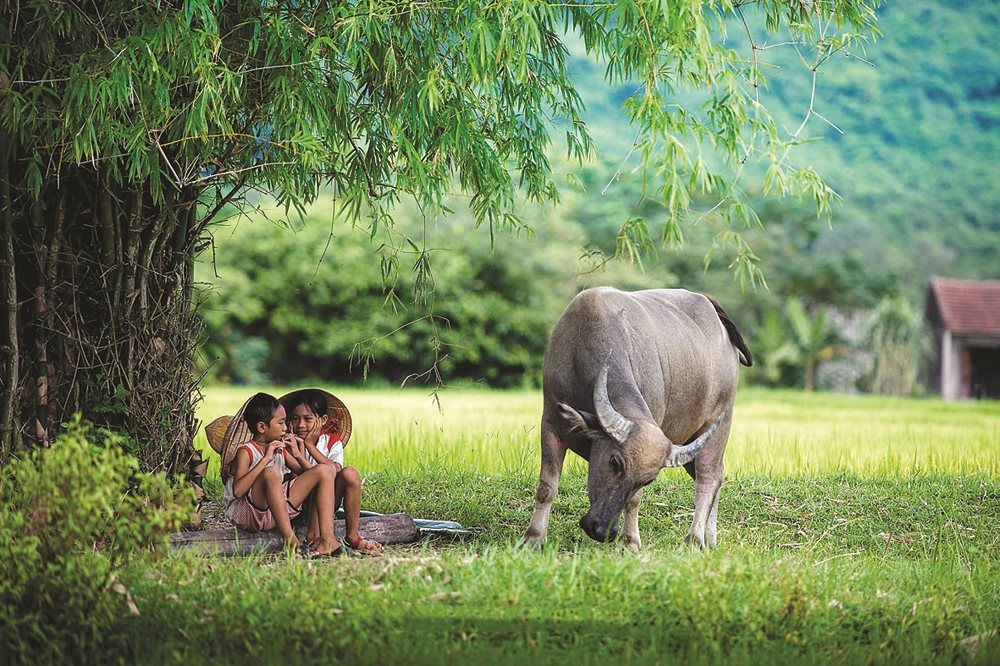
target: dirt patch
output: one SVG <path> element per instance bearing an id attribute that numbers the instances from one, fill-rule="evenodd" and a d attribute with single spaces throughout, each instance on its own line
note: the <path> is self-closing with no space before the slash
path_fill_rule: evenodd
<path id="1" fill-rule="evenodd" d="M 223 503 L 206 496 L 201 503 L 201 517 L 202 521 L 199 529 L 208 530 L 232 528 L 232 525 L 225 516 Z"/>

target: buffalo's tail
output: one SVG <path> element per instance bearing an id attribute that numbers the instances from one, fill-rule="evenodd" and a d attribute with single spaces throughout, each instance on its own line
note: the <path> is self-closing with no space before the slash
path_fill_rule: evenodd
<path id="1" fill-rule="evenodd" d="M 748 367 L 753 366 L 753 358 L 741 334 L 721 305 L 714 297 L 705 294 L 714 307 L 720 320 L 727 332 L 730 340 L 733 345 L 738 351 L 740 355 L 740 363 Z"/>

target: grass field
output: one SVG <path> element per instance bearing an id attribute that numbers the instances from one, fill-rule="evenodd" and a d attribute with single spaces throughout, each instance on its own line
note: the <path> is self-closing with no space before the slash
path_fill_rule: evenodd
<path id="1" fill-rule="evenodd" d="M 999 663 L 1000 649 L 1000 405 L 743 390 L 738 402 L 719 511 L 719 549 L 701 554 L 682 545 L 692 510 L 692 484 L 682 470 L 665 470 L 646 493 L 639 523 L 645 545 L 639 556 L 587 539 L 575 524 L 587 508 L 585 464 L 570 456 L 553 511 L 548 542 L 540 552 L 515 546 L 532 510 L 538 463 L 539 392 L 444 391 L 439 409 L 425 391 L 334 389 L 353 411 L 354 432 L 345 457 L 366 476 L 364 509 L 457 521 L 479 530 L 462 540 L 429 539 L 416 546 L 391 546 L 381 559 L 310 562 L 279 557 L 213 558 L 181 553 L 129 567 L 126 582 L 141 615 L 126 617 L 106 636 L 110 651 L 130 661 L 349 663 L 598 663 L 612 658 L 625 663 Z M 234 413 L 251 390 L 209 387 L 199 415 L 205 422 L 222 413 Z M 218 493 L 217 467 L 210 472 L 209 492 Z"/>
<path id="2" fill-rule="evenodd" d="M 744 388 L 739 395 L 726 461 L 729 475 L 827 474 L 846 471 L 870 477 L 916 473 L 1000 475 L 1000 404 L 993 402 L 948 403 L 931 399 L 894 399 Z M 351 462 L 364 472 L 422 467 L 432 460 L 460 469 L 537 472 L 541 395 L 536 391 L 445 390 L 436 402 L 426 389 L 386 389 L 370 390 L 343 388 L 333 390 L 351 409 L 354 428 L 348 451 Z M 257 388 L 221 387 L 207 389 L 198 414 L 205 424 L 220 414 L 233 414 Z M 211 457 L 212 453 L 202 431 L 194 444 Z M 586 469 L 581 461 L 570 458 L 569 469 Z M 273 387 L 261 388 L 278 396 L 289 390 Z M 210 476 L 218 473 L 216 456 Z"/>

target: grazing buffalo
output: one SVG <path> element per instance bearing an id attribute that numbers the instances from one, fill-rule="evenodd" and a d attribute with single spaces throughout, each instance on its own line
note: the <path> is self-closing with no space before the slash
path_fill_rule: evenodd
<path id="1" fill-rule="evenodd" d="M 695 513 L 686 541 L 701 548 L 716 546 L 718 494 L 723 480 L 723 457 L 730 430 L 739 364 L 752 366 L 752 357 L 735 325 L 715 299 L 680 289 L 663 289 L 629 292 L 601 286 L 578 294 L 563 313 L 550 336 L 543 367 L 543 410 L 541 422 L 541 469 L 534 512 L 522 542 L 537 545 L 544 540 L 567 449 L 589 460 L 588 493 L 591 507 L 579 524 L 591 538 L 601 541 L 616 539 L 623 510 L 622 542 L 632 550 L 639 550 L 638 512 L 644 487 L 653 481 L 662 467 L 684 466 L 695 482 Z"/>

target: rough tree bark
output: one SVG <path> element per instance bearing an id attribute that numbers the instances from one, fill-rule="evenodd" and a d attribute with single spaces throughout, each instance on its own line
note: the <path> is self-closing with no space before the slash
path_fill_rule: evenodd
<path id="1" fill-rule="evenodd" d="M 20 448 L 49 445 L 60 424 L 79 411 L 99 425 L 125 434 L 144 468 L 184 474 L 201 461 L 191 443 L 197 428 L 193 402 L 199 396 L 193 353 L 200 340 L 191 297 L 194 248 L 201 231 L 192 221 L 199 191 L 183 190 L 168 195 L 165 204 L 155 205 L 146 185 L 118 185 L 97 169 L 84 165 L 65 168 L 59 177 L 43 181 L 37 199 L 28 194 L 28 159 L 7 144 L 0 151 L 0 196 L 3 206 L 0 240 L 3 256 L 3 382 L 0 399 L 1 455 L 5 458 Z"/>

